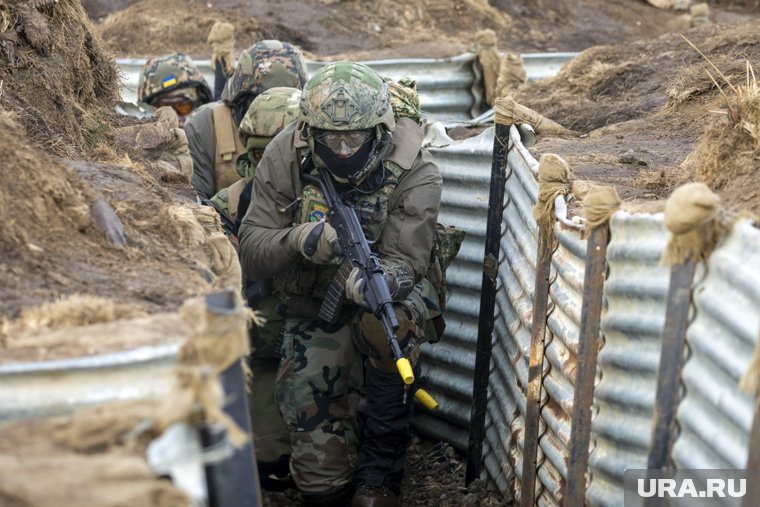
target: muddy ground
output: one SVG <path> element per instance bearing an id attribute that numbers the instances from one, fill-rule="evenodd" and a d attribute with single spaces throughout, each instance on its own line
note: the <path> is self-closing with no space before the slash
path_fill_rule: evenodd
<path id="1" fill-rule="evenodd" d="M 40 357 L 32 331 L 173 311 L 188 297 L 223 286 L 225 273 L 207 239 L 219 226 L 204 220 L 187 179 L 179 174 L 177 159 L 164 155 L 176 147 L 170 126 L 160 132 L 155 143 L 136 143 L 129 130 L 146 124 L 112 114 L 119 87 L 113 56 L 149 56 L 180 49 L 196 57 L 209 57 L 205 37 L 215 20 L 233 21 L 238 31 L 238 49 L 262 38 L 279 38 L 300 45 L 311 58 L 397 58 L 454 56 L 470 49 L 476 30 L 494 28 L 501 51 L 585 51 L 553 80 L 527 84 L 511 92 L 517 100 L 577 132 L 575 136 L 553 137 L 540 135 L 533 154 L 556 152 L 569 161 L 577 177 L 615 185 L 627 205 L 657 207 L 677 184 L 694 179 L 705 181 L 721 194 L 727 206 L 760 213 L 757 178 L 760 167 L 760 110 L 746 64 L 760 67 L 760 1 L 711 2 L 710 25 L 691 28 L 684 11 L 663 11 L 637 0 L 539 0 L 535 1 L 435 0 L 390 1 L 260 0 L 88 0 L 92 22 L 78 0 L 38 0 L 31 2 L 0 2 L 0 54 L 0 157 L 6 182 L 0 189 L 0 352 L 7 357 Z M 443 443 L 417 441 L 409 452 L 404 505 L 499 505 L 507 502 L 479 485 L 464 488 L 463 458 Z M 270 505 L 294 505 L 292 492 L 267 495 Z M 87 354 L 111 349 L 108 345 L 88 344 Z M 706 60 L 676 32 L 681 32 L 707 56 Z M 22 333 L 24 349 L 14 350 Z M 8 498 L 0 486 L 0 505 Z M 13 466 L 11 449 L 4 451 Z"/>

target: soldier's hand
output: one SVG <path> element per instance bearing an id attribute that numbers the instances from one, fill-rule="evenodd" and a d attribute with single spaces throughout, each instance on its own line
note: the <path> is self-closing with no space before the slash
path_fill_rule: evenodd
<path id="1" fill-rule="evenodd" d="M 307 259 L 316 264 L 326 264 L 337 255 L 341 253 L 336 231 L 329 223 L 323 222 L 310 222 L 293 227 L 288 237 L 291 247 L 298 251 Z"/>
<path id="2" fill-rule="evenodd" d="M 361 271 L 358 267 L 354 267 L 347 278 L 345 286 L 346 298 L 358 304 L 363 303 L 365 299 L 364 292 L 365 284 L 365 280 L 361 275 Z"/>

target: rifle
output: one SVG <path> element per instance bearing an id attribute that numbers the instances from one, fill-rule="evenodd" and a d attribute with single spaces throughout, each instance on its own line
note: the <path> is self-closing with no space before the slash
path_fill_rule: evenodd
<path id="1" fill-rule="evenodd" d="M 415 379 L 409 360 L 403 356 L 395 333 L 399 326 L 388 287 L 383 275 L 384 271 L 377 256 L 370 251 L 366 238 L 354 209 L 340 200 L 330 176 L 324 168 L 318 168 L 321 178 L 310 175 L 306 171 L 302 172 L 302 179 L 308 182 L 319 186 L 325 198 L 329 212 L 330 223 L 337 232 L 338 240 L 344 257 L 351 268 L 359 268 L 365 281 L 364 304 L 380 321 L 387 337 L 398 370 L 405 384 L 412 384 Z M 344 276 L 340 276 L 330 287 L 320 310 L 320 318 L 331 323 L 335 321 L 345 289 L 343 285 L 345 281 Z"/>
<path id="2" fill-rule="evenodd" d="M 237 229 L 234 223 L 230 220 L 228 216 L 220 210 L 214 202 L 209 199 L 202 199 L 201 201 L 203 205 L 210 206 L 216 211 L 220 218 L 223 231 L 229 236 L 237 236 Z"/>

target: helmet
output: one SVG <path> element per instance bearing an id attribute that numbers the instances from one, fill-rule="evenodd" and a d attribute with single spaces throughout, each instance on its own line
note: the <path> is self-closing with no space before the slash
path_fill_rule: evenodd
<path id="1" fill-rule="evenodd" d="M 235 104 L 245 95 L 254 97 L 267 89 L 275 87 L 289 87 L 301 89 L 307 80 L 307 72 L 306 63 L 300 50 L 291 44 L 274 40 L 265 40 L 255 44 L 241 54 L 234 72 L 225 85 L 221 98 L 228 106 Z"/>
<path id="2" fill-rule="evenodd" d="M 396 127 L 390 100 L 391 96 L 388 85 L 376 72 L 365 65 L 346 61 L 326 64 L 308 81 L 301 95 L 299 129 L 301 137 L 307 140 L 315 164 L 328 169 L 338 181 L 359 186 L 380 164 L 381 154 L 388 145 L 391 131 Z M 329 131 L 353 131 L 351 136 L 361 132 L 370 138 L 362 142 L 362 136 L 357 136 L 357 144 L 351 147 L 355 150 L 351 156 L 341 156 L 327 143 L 319 141 L 320 136 L 331 135 Z"/>
<path id="3" fill-rule="evenodd" d="M 334 130 L 357 130 L 368 129 L 383 125 L 388 132 L 394 129 L 395 123 L 390 102 L 390 93 L 388 85 L 376 72 L 363 64 L 345 61 L 328 64 L 318 70 L 307 83 L 302 93 L 300 105 L 301 121 L 313 129 Z"/>
<path id="4" fill-rule="evenodd" d="M 253 100 L 239 127 L 239 134 L 249 149 L 263 149 L 269 142 L 276 135 L 286 126 L 296 119 L 298 115 L 298 108 L 301 92 L 297 88 L 276 87 L 264 91 Z"/>
<path id="5" fill-rule="evenodd" d="M 172 53 L 147 60 L 139 77 L 138 92 L 138 100 L 149 104 L 158 96 L 164 93 L 183 88 L 195 87 L 198 93 L 199 103 L 204 104 L 212 100 L 212 92 L 205 79 L 190 57 L 181 53 Z"/>

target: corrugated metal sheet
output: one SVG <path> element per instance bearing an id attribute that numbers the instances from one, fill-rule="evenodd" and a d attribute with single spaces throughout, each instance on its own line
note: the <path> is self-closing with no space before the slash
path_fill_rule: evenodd
<path id="1" fill-rule="evenodd" d="M 608 251 L 609 277 L 605 286 L 606 308 L 602 322 L 605 344 L 599 355 L 587 497 L 588 505 L 621 506 L 624 469 L 646 467 L 670 269 L 659 262 L 669 238 L 661 215 L 617 213 L 611 223 L 611 241 Z M 685 395 L 679 411 L 680 436 L 674 449 L 674 462 L 681 468 L 742 468 L 746 459 L 748 434 L 752 419 L 752 400 L 737 389 L 737 383 L 751 357 L 760 323 L 760 232 L 745 222 L 737 226 L 728 242 L 713 254 L 706 277 L 696 292 L 696 318 L 688 332 L 690 355 L 683 372 Z M 519 494 L 519 479 L 522 474 L 522 444 L 530 337 L 533 282 L 535 274 L 536 227 L 529 210 L 537 197 L 533 174 L 538 163 L 519 145 L 508 157 L 512 173 L 508 181 L 500 283 L 504 290 L 497 295 L 497 309 L 484 461 L 487 475 L 502 492 Z M 548 324 L 539 460 L 539 505 L 559 504 L 566 472 L 583 279 L 585 247 L 575 234 L 557 229 L 559 241 L 554 255 L 550 294 L 552 306 Z"/>
<path id="2" fill-rule="evenodd" d="M 490 391 L 493 395 L 488 411 L 485 456 L 487 473 L 504 494 L 520 496 L 518 484 L 522 471 L 522 458 L 524 418 L 526 404 L 525 391 L 528 380 L 528 361 L 530 354 L 530 335 L 537 246 L 537 226 L 532 214 L 532 208 L 536 201 L 538 188 L 535 176 L 537 161 L 519 144 L 519 136 L 513 127 L 511 138 L 518 148 L 511 150 L 508 159 L 511 174 L 506 184 L 505 233 L 502 239 L 503 257 L 499 272 L 500 287 L 505 288 L 498 294 Z M 558 240 L 552 261 L 549 316 L 547 328 L 539 444 L 537 502 L 541 505 L 559 505 L 567 474 L 567 462 L 573 394 L 573 386 L 579 330 L 581 293 L 583 282 L 585 247 L 578 234 L 556 228 Z M 500 468 L 487 464 L 497 456 Z"/>
<path id="3" fill-rule="evenodd" d="M 446 312 L 446 334 L 438 344 L 423 346 L 423 376 L 428 378 L 427 388 L 441 405 L 434 417 L 420 409 L 415 419 L 415 426 L 425 434 L 451 442 L 462 452 L 467 448 L 469 419 L 472 400 L 472 374 L 474 370 L 483 258 L 494 130 L 490 128 L 477 136 L 444 148 L 431 149 L 441 171 L 444 181 L 439 222 L 466 230 L 467 235 L 458 255 L 447 270 L 448 294 Z"/>
<path id="4" fill-rule="evenodd" d="M 578 53 L 572 52 L 559 52 L 555 53 L 531 53 L 522 55 L 527 75 L 529 81 L 544 79 L 549 78 L 557 74 L 563 65 L 578 55 Z"/>
<path id="5" fill-rule="evenodd" d="M 625 468 L 645 468 L 651 429 L 651 418 L 654 402 L 661 341 L 661 332 L 665 315 L 665 303 L 670 271 L 659 263 L 667 241 L 667 235 L 661 215 L 630 214 L 618 211 L 611 220 L 611 239 L 607 252 L 609 275 L 605 285 L 605 295 L 608 306 L 602 317 L 602 330 L 605 340 L 598 357 L 598 383 L 595 393 L 595 416 L 592 421 L 591 452 L 589 459 L 591 479 L 587 489 L 587 504 L 594 506 L 618 506 L 623 504 L 622 480 Z"/>
<path id="6" fill-rule="evenodd" d="M 695 286 L 694 297 L 695 319 L 688 328 L 687 339 L 689 354 L 683 370 L 684 395 L 678 411 L 677 422 L 680 432 L 673 451 L 674 462 L 680 468 L 745 468 L 747 454 L 749 433 L 752 422 L 753 406 L 751 397 L 738 389 L 738 382 L 750 363 L 760 328 L 760 232 L 745 220 L 737 224 L 728 239 L 710 257 L 704 279 Z"/>
<path id="7" fill-rule="evenodd" d="M 475 77 L 472 68 L 475 54 L 464 54 L 455 57 L 436 59 L 408 59 L 363 61 L 379 73 L 395 79 L 406 76 L 416 79 L 420 99 L 421 107 L 431 120 L 452 121 L 466 120 L 471 118 L 470 111 L 477 99 L 471 91 Z M 547 53 L 545 54 L 525 54 L 524 58 L 529 80 L 553 76 L 564 63 L 576 55 L 576 53 Z M 122 74 L 122 101 L 129 102 L 136 102 L 139 75 L 146 60 L 142 58 L 122 58 L 116 60 Z M 209 60 L 194 60 L 212 89 L 214 81 L 214 74 Z M 316 71 L 325 62 L 308 61 L 307 65 L 310 74 Z"/>
<path id="8" fill-rule="evenodd" d="M 416 80 L 422 109 L 434 120 L 462 120 L 470 118 L 469 112 L 475 100 L 470 90 L 474 79 L 472 68 L 473 56 L 465 54 L 457 57 L 438 59 L 415 59 L 367 61 L 363 62 L 370 66 L 380 74 L 396 79 L 407 76 Z M 122 73 L 122 100 L 126 102 L 136 102 L 139 79 L 145 59 L 116 59 Z M 214 75 L 209 60 L 195 60 L 196 64 L 203 74 L 209 84 L 213 89 Z M 311 61 L 307 63 L 309 74 L 313 73 L 325 63 Z"/>
<path id="9" fill-rule="evenodd" d="M 179 343 L 140 348 L 122 352 L 62 360 L 10 364 L 0 366 L 0 420 L 57 415 L 69 412 L 77 408 L 108 402 L 141 399 L 159 399 L 167 394 L 175 382 L 176 376 L 175 372 Z"/>

